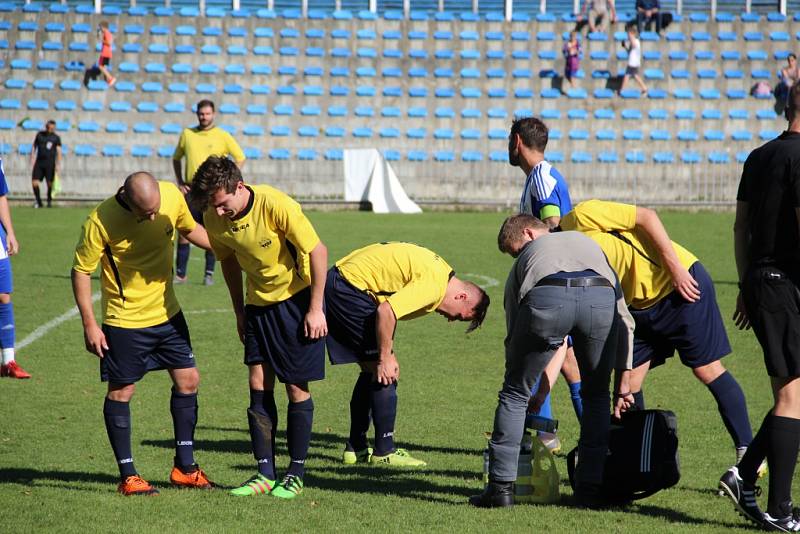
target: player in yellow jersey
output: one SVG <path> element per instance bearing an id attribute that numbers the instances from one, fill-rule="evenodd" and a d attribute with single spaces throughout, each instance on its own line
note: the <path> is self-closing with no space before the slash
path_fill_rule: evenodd
<path id="1" fill-rule="evenodd" d="M 173 168 L 177 184 L 184 195 L 188 194 L 193 177 L 200 165 L 211 155 L 230 156 L 241 169 L 246 159 L 242 150 L 231 134 L 214 124 L 215 106 L 212 101 L 203 99 L 196 106 L 197 126 L 183 129 L 173 155 Z M 183 283 L 187 281 L 187 266 L 190 254 L 189 242 L 179 236 L 176 258 L 176 282 Z M 212 285 L 215 261 L 213 252 L 206 250 L 204 285 Z M 198 223 L 202 224 L 202 213 L 191 208 L 191 200 L 187 198 L 192 215 Z M 181 160 L 186 159 L 185 172 L 182 172 Z"/>
<path id="2" fill-rule="evenodd" d="M 73 290 L 83 323 L 86 350 L 100 358 L 101 379 L 109 383 L 103 411 L 106 427 L 122 479 L 118 490 L 125 495 L 158 494 L 157 490 L 137 474 L 131 452 L 131 420 L 129 402 L 135 391 L 135 385 L 148 371 L 167 369 L 173 382 L 170 406 L 175 434 L 176 451 L 170 479 L 175 487 L 209 488 L 213 485 L 194 461 L 193 452 L 194 431 L 197 421 L 197 389 L 199 381 L 187 326 L 172 287 L 172 253 L 176 230 L 197 246 L 207 249 L 209 245 L 205 230 L 193 220 L 183 197 L 174 185 L 158 181 L 145 171 L 129 175 L 117 193 L 97 206 L 87 217 L 75 252 L 72 273 Z M 96 323 L 91 293 L 91 275 L 101 264 L 102 328 Z"/>
<path id="3" fill-rule="evenodd" d="M 343 454 L 343 464 L 364 462 L 414 467 L 427 465 L 403 449 L 395 448 L 393 437 L 397 408 L 397 384 L 400 372 L 399 364 L 393 350 L 393 339 L 397 321 L 413 319 L 435 311 L 451 321 L 470 321 L 469 332 L 480 326 L 484 319 L 490 302 L 487 294 L 475 284 L 460 280 L 447 262 L 431 250 L 409 243 L 379 243 L 358 249 L 339 261 L 328 272 L 325 295 L 329 334 L 326 341 L 331 364 L 358 363 L 362 371 L 353 389 L 350 405 L 351 422 L 350 435 Z M 368 447 L 367 434 L 371 420 L 375 428 L 374 451 Z"/>
<path id="4" fill-rule="evenodd" d="M 204 219 L 210 242 L 221 265 L 236 317 L 239 336 L 244 345 L 244 362 L 249 368 L 250 402 L 248 418 L 253 450 L 259 472 L 231 493 L 243 496 L 267 494 L 290 500 L 303 492 L 304 465 L 310 441 L 314 406 L 309 390 L 309 382 L 324 379 L 324 337 L 327 332 L 323 298 L 327 265 L 327 250 L 297 203 L 285 194 L 267 185 L 246 185 L 236 164 L 227 158 L 211 156 L 200 166 L 192 183 L 191 196 L 199 208 L 205 208 Z M 289 401 L 287 416 L 287 446 L 291 463 L 280 484 L 276 486 L 277 475 L 274 464 L 274 440 L 277 418 L 274 390 L 276 376 L 284 384 Z M 246 299 L 242 289 L 242 270 L 246 273 Z"/>
<path id="5" fill-rule="evenodd" d="M 595 200 L 579 203 L 560 220 L 562 230 L 576 230 L 587 234 L 600 245 L 619 278 L 626 301 L 636 322 L 632 373 L 630 388 L 638 407 L 644 408 L 644 397 L 641 388 L 648 370 L 662 364 L 677 351 L 683 364 L 691 368 L 696 378 L 706 386 L 717 402 L 719 413 L 736 449 L 737 463 L 753 438 L 743 391 L 731 373 L 727 371 L 720 359 L 732 352 L 716 300 L 714 284 L 701 262 L 685 248 L 671 241 L 658 216 L 653 210 L 631 205 Z"/>

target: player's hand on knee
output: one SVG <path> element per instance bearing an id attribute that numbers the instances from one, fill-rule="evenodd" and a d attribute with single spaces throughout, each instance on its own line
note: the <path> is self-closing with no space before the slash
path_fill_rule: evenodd
<path id="1" fill-rule="evenodd" d="M 399 379 L 399 364 L 396 359 L 396 358 L 393 354 L 385 359 L 379 360 L 376 371 L 376 380 L 383 385 L 389 385 L 395 382 Z"/>
<path id="2" fill-rule="evenodd" d="M 751 325 L 746 311 L 741 293 L 737 294 L 736 307 L 733 315 L 733 319 L 738 329 L 742 330 L 749 329 Z"/>
<path id="3" fill-rule="evenodd" d="M 696 302 L 701 296 L 698 282 L 692 277 L 688 270 L 682 268 L 672 274 L 674 288 L 687 302 Z"/>
<path id="4" fill-rule="evenodd" d="M 85 345 L 87 351 L 94 354 L 100 358 L 104 357 L 105 353 L 109 348 L 104 334 L 100 328 L 95 324 L 84 329 Z"/>
<path id="5" fill-rule="evenodd" d="M 327 335 L 327 325 L 325 316 L 322 310 L 309 310 L 305 317 L 304 326 L 305 336 L 310 339 L 318 339 Z"/>

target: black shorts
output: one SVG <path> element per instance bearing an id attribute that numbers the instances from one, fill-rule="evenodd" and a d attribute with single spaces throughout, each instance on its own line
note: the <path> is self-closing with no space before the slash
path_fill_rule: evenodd
<path id="1" fill-rule="evenodd" d="M 53 182 L 55 175 L 55 161 L 49 162 L 44 162 L 36 161 L 33 168 L 32 175 L 32 179 L 40 181 L 44 179 L 49 183 Z"/>
<path id="2" fill-rule="evenodd" d="M 110 66 L 111 60 L 111 58 L 107 57 L 100 57 L 98 61 L 98 65 L 101 66 Z"/>
<path id="3" fill-rule="evenodd" d="M 700 299 L 693 303 L 688 302 L 675 290 L 652 306 L 643 310 L 630 309 L 635 321 L 633 366 L 636 367 L 649 361 L 652 368 L 662 364 L 677 351 L 683 364 L 694 369 L 720 359 L 731 352 L 731 349 L 723 321 L 717 304 L 713 282 L 701 263 L 697 261 L 688 270 L 698 283 L 701 295 Z"/>
<path id="4" fill-rule="evenodd" d="M 376 332 L 377 303 L 365 292 L 351 285 L 334 266 L 328 272 L 325 295 L 328 334 L 326 342 L 330 362 L 334 365 L 367 361 L 376 361 L 379 355 Z"/>
<path id="5" fill-rule="evenodd" d="M 266 306 L 246 305 L 245 310 L 246 328 L 244 346 L 244 363 L 248 365 L 268 364 L 282 383 L 295 384 L 321 380 L 325 377 L 325 339 L 311 340 L 304 335 L 304 319 L 310 303 L 310 288 L 306 288 L 288 299 L 277 304 Z"/>
<path id="6" fill-rule="evenodd" d="M 130 384 L 139 381 L 147 372 L 156 370 L 192 368 L 196 366 L 190 340 L 188 328 L 183 313 L 179 312 L 168 321 L 159 325 L 143 328 L 123 328 L 103 324 L 102 327 L 109 349 L 100 361 L 101 380 L 119 384 Z"/>
<path id="7" fill-rule="evenodd" d="M 769 376 L 785 378 L 800 376 L 800 296 L 797 279 L 792 280 L 783 270 L 770 266 L 756 268 L 749 270 L 743 282 L 742 293 L 748 317 L 758 340 L 763 350 L 765 363 Z"/>
<path id="8" fill-rule="evenodd" d="M 639 74 L 640 67 L 635 67 L 627 66 L 626 69 L 625 74 L 629 76 L 635 76 Z"/>

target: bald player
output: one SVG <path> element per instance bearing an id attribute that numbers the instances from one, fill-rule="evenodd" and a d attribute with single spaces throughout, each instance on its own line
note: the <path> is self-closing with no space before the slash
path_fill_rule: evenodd
<path id="1" fill-rule="evenodd" d="M 458 279 L 449 264 L 433 251 L 414 244 L 394 242 L 369 245 L 349 254 L 328 271 L 325 298 L 329 332 L 326 342 L 331 364 L 357 363 L 362 371 L 353 389 L 350 405 L 351 422 L 350 435 L 343 454 L 343 464 L 354 464 L 363 462 L 413 467 L 426 465 L 424 461 L 414 458 L 404 449 L 396 448 L 393 438 L 397 407 L 397 386 L 400 374 L 400 367 L 393 349 L 393 339 L 397 322 L 423 316 L 435 311 L 450 321 L 470 321 L 469 332 L 479 327 L 484 319 L 490 302 L 487 294 L 475 284 Z M 371 420 L 375 429 L 374 451 L 368 447 L 367 434 Z"/>
<path id="2" fill-rule="evenodd" d="M 73 292 L 83 323 L 86 350 L 99 358 L 101 380 L 109 383 L 103 411 L 107 432 L 122 478 L 117 490 L 124 495 L 154 495 L 159 492 L 138 474 L 134 466 L 131 448 L 131 418 L 129 404 L 135 390 L 135 384 L 149 371 L 167 369 L 173 382 L 170 407 L 175 435 L 176 450 L 170 480 L 173 486 L 206 489 L 213 485 L 193 459 L 193 442 L 197 416 L 197 391 L 199 380 L 186 323 L 173 290 L 172 255 L 176 230 L 197 246 L 210 249 L 205 229 L 196 224 L 183 197 L 175 185 L 158 181 L 145 171 L 129 175 L 118 192 L 98 205 L 87 217 L 75 253 L 72 274 Z M 102 327 L 96 323 L 91 294 L 91 275 L 101 263 Z"/>

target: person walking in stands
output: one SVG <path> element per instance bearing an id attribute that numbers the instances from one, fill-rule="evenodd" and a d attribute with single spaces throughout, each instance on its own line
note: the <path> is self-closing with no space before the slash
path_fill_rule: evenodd
<path id="1" fill-rule="evenodd" d="M 579 69 L 580 63 L 581 46 L 578 40 L 577 31 L 572 30 L 569 35 L 569 40 L 564 44 L 562 52 L 565 59 L 565 66 L 564 75 L 565 79 L 569 84 L 571 88 L 576 88 L 575 77 Z"/>
<path id="2" fill-rule="evenodd" d="M 34 209 L 43 207 L 40 195 L 40 182 L 43 178 L 47 184 L 47 208 L 51 207 L 54 181 L 57 173 L 61 166 L 62 150 L 60 137 L 55 133 L 56 125 L 55 120 L 48 120 L 44 130 L 38 132 L 33 142 L 31 154 L 32 186 L 35 198 Z"/>
<path id="3" fill-rule="evenodd" d="M 109 24 L 106 20 L 99 23 L 98 34 L 102 42 L 101 52 L 98 62 L 98 67 L 110 89 L 116 82 L 116 78 L 110 74 L 108 67 L 111 63 L 112 55 L 113 35 L 109 28 Z"/>
<path id="4" fill-rule="evenodd" d="M 648 90 L 640 74 L 641 62 L 642 58 L 641 43 L 639 37 L 639 33 L 635 25 L 629 24 L 626 29 L 628 38 L 622 45 L 628 51 L 628 59 L 627 66 L 620 88 L 620 93 L 624 90 L 630 78 L 632 78 L 639 84 L 643 97 L 647 95 Z"/>

